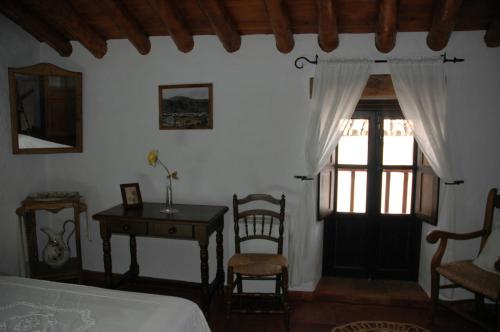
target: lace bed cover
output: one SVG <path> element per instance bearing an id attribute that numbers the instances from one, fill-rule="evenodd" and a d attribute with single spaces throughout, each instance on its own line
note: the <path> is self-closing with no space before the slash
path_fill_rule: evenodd
<path id="1" fill-rule="evenodd" d="M 210 332 L 209 327 L 201 311 L 195 303 L 185 299 L 174 297 L 110 290 L 86 286 L 66 284 L 32 279 L 0 276 L 0 332 L 60 332 L 64 331 L 79 332 L 90 331 L 113 332 L 139 331 L 150 332 Z"/>

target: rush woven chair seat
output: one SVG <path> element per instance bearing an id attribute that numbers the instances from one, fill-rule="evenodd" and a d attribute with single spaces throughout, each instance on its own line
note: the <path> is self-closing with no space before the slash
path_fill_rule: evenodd
<path id="1" fill-rule="evenodd" d="M 434 317 L 438 304 L 441 304 L 479 325 L 484 328 L 489 329 L 482 322 L 475 320 L 470 317 L 439 301 L 439 290 L 443 288 L 451 288 L 462 287 L 474 293 L 476 298 L 477 309 L 480 310 L 484 309 L 484 298 L 486 297 L 495 302 L 497 314 L 497 322 L 496 331 L 500 331 L 500 308 L 499 304 L 500 296 L 500 275 L 494 272 L 497 267 L 493 260 L 487 267 L 490 271 L 478 266 L 478 260 L 486 247 L 491 248 L 486 244 L 490 238 L 489 246 L 498 240 L 491 236 L 492 231 L 493 217 L 495 208 L 500 208 L 500 197 L 497 193 L 497 189 L 491 189 L 488 195 L 484 219 L 483 229 L 475 232 L 459 234 L 436 230 L 430 232 L 427 236 L 427 241 L 431 243 L 435 243 L 439 241 L 439 245 L 431 261 L 431 306 L 432 304 L 431 323 Z M 442 263 L 442 259 L 445 252 L 448 240 L 467 240 L 481 237 L 481 241 L 478 258 L 474 261 L 470 260 L 465 260 Z M 440 285 L 440 275 L 452 283 L 448 285 Z M 500 255 L 499 251 L 496 255 Z"/>
<path id="2" fill-rule="evenodd" d="M 282 268 L 287 266 L 287 261 L 285 257 L 281 255 L 275 254 L 249 253 L 245 254 L 236 254 L 230 258 L 228 265 L 233 267 L 233 273 L 250 276 L 273 275 L 277 275 L 282 273 Z"/>
<path id="3" fill-rule="evenodd" d="M 227 324 L 229 323 L 232 312 L 247 313 L 282 313 L 284 317 L 285 330 L 289 331 L 289 311 L 287 299 L 288 295 L 288 265 L 287 260 L 283 255 L 283 241 L 285 202 L 284 195 L 279 199 L 263 194 L 253 194 L 239 200 L 235 194 L 233 198 L 233 207 L 235 238 L 235 254 L 229 259 L 228 264 L 226 294 Z M 274 292 L 268 293 L 244 292 L 243 285 L 243 280 L 270 280 L 275 282 Z M 276 250 L 272 253 L 242 252 L 242 242 L 259 241 L 275 242 Z M 279 211 L 260 208 L 261 204 L 279 205 Z M 241 211 L 240 206 L 247 204 L 252 205 L 248 210 Z M 236 286 L 237 292 L 233 292 Z"/>
<path id="4" fill-rule="evenodd" d="M 500 275 L 488 272 L 478 267 L 472 263 L 472 260 L 467 260 L 465 261 L 457 261 L 445 264 L 442 265 L 436 268 L 436 272 L 449 280 L 453 280 L 457 284 L 475 293 L 479 293 L 495 301 L 499 301 L 500 281 Z"/>

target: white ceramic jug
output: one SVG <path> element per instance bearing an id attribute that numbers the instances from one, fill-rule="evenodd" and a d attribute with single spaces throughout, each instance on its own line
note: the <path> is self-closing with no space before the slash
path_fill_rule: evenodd
<path id="1" fill-rule="evenodd" d="M 56 232 L 50 228 L 46 227 L 42 227 L 40 230 L 48 236 L 48 242 L 43 250 L 43 261 L 52 268 L 56 269 L 60 267 L 66 263 L 70 257 L 70 253 L 69 240 L 71 236 L 75 231 L 75 224 L 73 220 L 66 220 L 63 225 L 62 231 Z M 68 235 L 66 241 L 64 241 L 63 236 L 66 230 L 66 225 L 69 223 L 73 223 L 73 229 Z"/>

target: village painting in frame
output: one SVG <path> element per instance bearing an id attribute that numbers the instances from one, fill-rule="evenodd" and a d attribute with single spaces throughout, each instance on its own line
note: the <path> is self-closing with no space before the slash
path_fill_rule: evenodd
<path id="1" fill-rule="evenodd" d="M 213 123 L 212 83 L 205 84 L 193 84 L 171 85 L 163 85 L 159 86 L 159 129 L 213 129 Z"/>

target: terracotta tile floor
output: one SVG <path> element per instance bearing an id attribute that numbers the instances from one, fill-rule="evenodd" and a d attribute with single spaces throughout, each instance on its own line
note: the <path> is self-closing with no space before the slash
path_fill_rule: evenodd
<path id="1" fill-rule="evenodd" d="M 318 332 L 331 331 L 333 327 L 355 321 L 366 320 L 382 320 L 411 323 L 425 327 L 434 332 L 449 332 L 482 331 L 474 325 L 445 309 L 440 308 L 434 324 L 426 327 L 429 315 L 429 305 L 427 295 L 416 283 L 396 281 L 373 281 L 358 279 L 323 278 L 310 300 L 303 300 L 295 293 L 295 299 L 291 299 L 291 317 L 290 322 L 291 332 Z M 277 332 L 284 331 L 282 315 L 252 315 L 234 314 L 228 326 L 225 323 L 225 314 L 223 298 L 222 294 L 217 294 L 211 304 L 209 322 L 212 332 L 232 331 L 239 332 Z M 182 288 L 160 285 L 160 286 L 149 283 L 144 284 L 140 282 L 131 289 L 125 285 L 124 289 L 183 297 L 197 301 L 199 293 L 199 289 Z"/>
<path id="2" fill-rule="evenodd" d="M 444 309 L 440 309 L 433 326 L 426 326 L 429 315 L 429 306 L 427 294 L 415 283 L 396 281 L 372 281 L 357 279 L 323 278 L 316 289 L 313 299 L 309 301 L 301 300 L 292 300 L 291 327 L 291 332 L 316 332 L 331 331 L 333 327 L 360 320 L 383 320 L 410 323 L 425 327 L 434 332 L 447 331 L 461 332 L 470 331 L 481 331 L 476 326 Z M 263 332 L 272 331 L 284 331 L 282 317 L 277 316 L 238 315 L 234 314 L 227 330 L 240 332 L 253 331 Z M 223 303 L 214 303 L 209 322 L 214 332 L 224 331 L 224 324 Z"/>
<path id="3" fill-rule="evenodd" d="M 428 302 L 427 294 L 414 282 L 400 281 L 373 280 L 325 277 L 323 277 L 316 288 L 315 295 L 315 299 L 332 300 L 337 302 L 354 303 L 388 305 L 396 305 L 398 304 L 416 306 L 425 306 Z"/>

